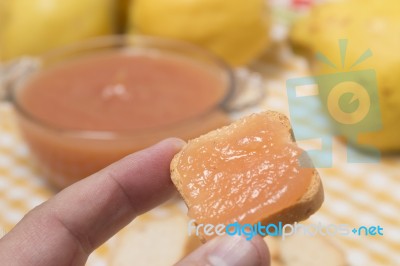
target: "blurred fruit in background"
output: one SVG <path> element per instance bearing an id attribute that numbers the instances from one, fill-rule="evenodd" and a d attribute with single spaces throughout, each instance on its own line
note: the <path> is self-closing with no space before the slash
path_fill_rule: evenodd
<path id="1" fill-rule="evenodd" d="M 0 61 L 4 60 L 8 60 L 18 56 L 40 54 L 56 47 L 66 45 L 85 38 L 113 33 L 113 22 L 114 0 L 13 0 L 11 1 L 0 1 Z"/>
<path id="2" fill-rule="evenodd" d="M 135 0 L 130 4 L 128 33 L 136 33 L 180 39 L 199 45 L 215 53 L 233 65 L 243 65 L 248 63 L 255 59 L 267 48 L 269 41 L 268 33 L 269 23 L 265 0 L 232 0 L 228 1 L 224 0 Z"/>
<path id="3" fill-rule="evenodd" d="M 396 0 L 349 0 L 324 4 L 315 7 L 308 16 L 297 22 L 291 31 L 290 38 L 295 50 L 309 57 L 314 75 L 328 74 L 330 73 L 371 69 L 375 70 L 377 78 L 383 128 L 377 132 L 363 133 L 359 135 L 358 143 L 375 146 L 384 152 L 400 151 L 400 54 L 399 50 L 400 44 L 400 2 Z M 341 57 L 338 45 L 338 39 L 348 39 L 348 44 L 344 68 L 341 68 Z M 310 56 L 318 52 L 322 54 L 340 68 L 336 69 Z M 352 66 L 363 53 L 370 49 L 373 55 L 358 65 Z M 348 138 L 353 132 L 344 130 L 341 133 Z"/>
<path id="4" fill-rule="evenodd" d="M 179 0 L 34 0 L 13 0 L 11 1 L 0 1 L 0 61 L 6 61 L 20 56 L 41 54 L 58 47 L 91 37 L 118 33 L 154 35 L 184 40 L 201 46 L 218 55 L 232 65 L 242 65 L 250 63 L 265 51 L 269 43 L 269 30 L 270 24 L 268 11 L 265 0 L 233 0 L 229 1 L 219 0 L 195 0 L 191 1 Z"/>

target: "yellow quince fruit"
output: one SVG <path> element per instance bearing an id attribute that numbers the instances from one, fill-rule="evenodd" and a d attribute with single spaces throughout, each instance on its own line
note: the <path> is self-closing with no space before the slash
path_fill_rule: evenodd
<path id="1" fill-rule="evenodd" d="M 357 139 L 353 139 L 355 133 L 350 126 L 343 125 L 338 127 L 339 132 L 357 145 L 366 145 L 373 146 L 384 152 L 400 151 L 400 55 L 399 51 L 400 43 L 400 2 L 396 0 L 348 0 L 322 4 L 312 9 L 309 15 L 296 23 L 291 31 L 290 38 L 295 48 L 310 57 L 311 69 L 314 75 L 334 74 L 340 72 L 353 72 L 354 83 L 346 83 L 349 91 L 360 91 L 360 84 L 365 83 L 367 79 L 375 80 L 372 76 L 363 78 L 358 74 L 365 70 L 371 70 L 376 76 L 377 95 L 369 95 L 371 101 L 379 99 L 379 107 L 381 115 L 381 128 L 376 131 L 368 132 L 368 127 L 358 135 Z M 347 40 L 347 48 L 342 57 L 338 44 L 339 40 Z M 328 63 L 310 56 L 318 54 L 322 55 L 333 64 Z M 360 117 L 347 115 L 355 124 Z M 374 86 L 370 81 L 367 85 Z M 367 101 L 369 100 L 360 98 L 359 100 Z M 339 111 L 344 117 L 346 115 Z M 336 65 L 336 69 L 331 66 Z"/>
<path id="2" fill-rule="evenodd" d="M 162 0 L 134 0 L 130 6 L 129 25 L 129 32 L 165 37 L 174 38 L 194 43 L 207 49 L 218 55 L 233 65 L 241 65 L 249 63 L 260 55 L 267 47 L 269 43 L 268 31 L 269 27 L 269 22 L 267 9 L 264 0 L 249 0 L 245 1 L 241 0 Z"/>
<path id="3" fill-rule="evenodd" d="M 113 0 L 13 0 L 11 1 L 0 1 L 0 60 L 7 60 L 18 56 L 27 55 L 35 55 L 40 54 L 57 47 L 72 43 L 79 40 L 95 36 L 110 34 L 113 32 Z"/>

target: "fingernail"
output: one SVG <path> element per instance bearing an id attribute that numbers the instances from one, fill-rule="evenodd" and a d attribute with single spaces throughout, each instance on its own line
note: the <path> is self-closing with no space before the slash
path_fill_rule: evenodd
<path id="1" fill-rule="evenodd" d="M 262 261 L 260 256 L 255 245 L 253 245 L 251 241 L 247 241 L 245 238 L 237 236 L 224 236 L 213 240 L 213 247 L 208 255 L 207 259 L 209 264 L 213 266 L 232 266 L 241 265 L 256 266 L 262 265 Z"/>
<path id="2" fill-rule="evenodd" d="M 186 145 L 186 142 L 181 139 L 177 138 L 170 138 L 164 141 L 166 141 L 171 142 L 176 149 L 178 150 L 182 149 L 183 146 Z"/>

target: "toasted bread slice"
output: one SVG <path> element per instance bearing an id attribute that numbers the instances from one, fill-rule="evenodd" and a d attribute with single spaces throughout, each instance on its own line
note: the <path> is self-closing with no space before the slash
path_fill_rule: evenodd
<path id="1" fill-rule="evenodd" d="M 319 236 L 307 236 L 300 234 L 296 234 L 289 237 L 284 240 L 280 241 L 280 257 L 283 265 L 292 266 L 318 266 L 322 265 L 327 266 L 344 266 L 348 265 L 344 252 L 327 238 Z"/>
<path id="2" fill-rule="evenodd" d="M 268 247 L 270 256 L 272 260 L 279 260 L 280 256 L 280 241 L 278 237 L 274 237 L 268 236 L 269 237 L 265 237 L 264 240 L 266 243 Z"/>
<path id="3" fill-rule="evenodd" d="M 188 216 L 198 224 L 227 224 L 237 222 L 241 224 L 255 224 L 260 221 L 263 225 L 280 222 L 284 224 L 304 220 L 319 209 L 323 201 L 324 196 L 322 184 L 319 175 L 310 162 L 304 165 L 306 154 L 296 145 L 290 123 L 286 116 L 277 112 L 267 111 L 240 119 L 228 126 L 213 131 L 189 142 L 174 158 L 171 163 L 171 178 L 184 200 L 189 209 Z M 202 235 L 200 237 L 207 240 L 213 237 Z"/>
<path id="4" fill-rule="evenodd" d="M 110 260 L 107 265 L 116 266 L 141 265 L 163 266 L 172 265 L 201 245 L 201 243 L 198 238 L 189 236 L 187 232 L 188 217 L 176 205 L 171 204 L 163 206 L 160 206 L 138 217 L 119 234 L 111 253 Z"/>

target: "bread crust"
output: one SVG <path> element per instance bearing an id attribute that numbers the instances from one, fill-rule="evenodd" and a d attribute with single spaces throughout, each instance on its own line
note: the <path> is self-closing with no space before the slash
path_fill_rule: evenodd
<path id="1" fill-rule="evenodd" d="M 312 177 L 308 188 L 306 192 L 296 203 L 276 213 L 267 214 L 261 221 L 264 226 L 272 223 L 277 224 L 278 222 L 282 222 L 282 224 L 290 224 L 304 220 L 317 211 L 321 206 L 324 200 L 324 195 L 323 186 L 318 172 L 314 168 Z M 191 140 L 184 146 L 180 152 L 175 155 L 170 165 L 171 179 L 188 207 L 190 207 L 182 192 L 182 184 L 178 170 L 178 166 L 182 152 L 192 141 L 198 141 L 199 139 L 203 142 L 205 138 L 211 139 L 213 136 L 222 134 L 231 127 L 237 124 L 238 120 L 230 125 L 221 128 L 210 132 L 197 138 L 198 139 Z M 287 128 L 289 137 L 288 142 L 295 142 L 294 135 L 288 118 L 283 114 L 273 111 L 267 111 L 256 115 L 265 115 L 279 122 Z M 309 167 L 313 167 L 312 163 L 307 154 L 304 158 L 310 163 Z"/>

